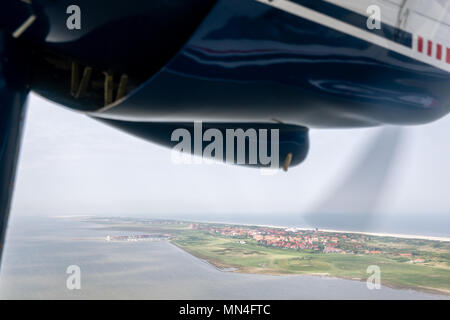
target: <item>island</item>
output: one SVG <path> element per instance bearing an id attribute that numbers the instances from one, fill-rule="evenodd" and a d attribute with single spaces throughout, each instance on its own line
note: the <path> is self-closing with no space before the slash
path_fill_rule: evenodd
<path id="1" fill-rule="evenodd" d="M 343 278 L 358 281 L 365 281 L 370 275 L 366 268 L 374 265 L 380 268 L 382 285 L 397 288 L 411 289 L 450 295 L 450 239 L 418 236 L 400 236 L 326 230 L 268 226 L 246 225 L 168 220 L 108 217 L 93 217 L 84 219 L 88 222 L 99 224 L 104 228 L 123 232 L 145 233 L 147 238 L 167 241 L 193 255 L 208 262 L 222 271 L 277 275 L 300 274 Z M 140 238 L 137 234 L 130 238 Z"/>

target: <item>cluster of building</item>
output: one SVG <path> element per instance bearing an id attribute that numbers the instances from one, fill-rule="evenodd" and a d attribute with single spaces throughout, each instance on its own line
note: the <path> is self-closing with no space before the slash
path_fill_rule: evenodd
<path id="1" fill-rule="evenodd" d="M 323 232 L 317 229 L 313 230 L 302 230 L 294 228 L 255 227 L 228 226 L 201 224 L 191 224 L 189 228 L 202 230 L 226 236 L 241 238 L 249 238 L 257 241 L 258 244 L 266 246 L 300 250 L 307 250 L 315 252 L 332 253 L 338 253 L 342 254 L 351 253 L 362 248 L 365 240 L 365 235 L 347 235 L 347 234 Z"/>
<path id="2" fill-rule="evenodd" d="M 391 254 L 395 256 L 411 258 L 410 263 L 422 263 L 426 260 L 418 258 L 414 259 L 411 253 L 393 252 L 385 252 L 378 248 L 371 248 L 367 242 L 371 237 L 363 234 L 325 232 L 318 230 L 306 230 L 295 228 L 256 227 L 210 224 L 192 224 L 188 227 L 192 229 L 203 230 L 212 233 L 231 237 L 238 238 L 240 244 L 246 244 L 245 239 L 253 239 L 259 244 L 264 246 L 309 251 L 309 252 L 343 254 L 366 254 L 370 255 Z"/>

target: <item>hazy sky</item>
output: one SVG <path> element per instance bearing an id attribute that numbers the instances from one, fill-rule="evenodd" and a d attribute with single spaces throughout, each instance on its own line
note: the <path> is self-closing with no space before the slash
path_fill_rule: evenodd
<path id="1" fill-rule="evenodd" d="M 67 215 L 78 214 L 171 216 L 180 214 L 223 215 L 237 216 L 243 214 L 251 216 L 284 215 L 302 215 L 320 205 L 322 199 L 328 195 L 358 161 L 358 157 L 380 129 L 324 130 L 312 130 L 310 134 L 311 149 L 307 160 L 299 166 L 273 176 L 262 176 L 258 170 L 228 165 L 172 165 L 170 150 L 152 144 L 106 126 L 87 117 L 51 103 L 35 95 L 31 94 L 13 204 L 13 215 Z M 450 116 L 432 124 L 405 128 L 400 152 L 385 190 L 380 212 L 398 215 L 439 213 L 445 215 L 450 211 Z"/>

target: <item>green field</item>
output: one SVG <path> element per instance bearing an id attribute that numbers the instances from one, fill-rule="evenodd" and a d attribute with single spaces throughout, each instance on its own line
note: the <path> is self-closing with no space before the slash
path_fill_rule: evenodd
<path id="1" fill-rule="evenodd" d="M 241 244 L 237 238 L 212 234 L 206 231 L 189 229 L 188 224 L 166 225 L 155 225 L 129 224 L 125 225 L 118 223 L 107 226 L 112 229 L 170 234 L 172 243 L 199 258 L 204 259 L 219 268 L 235 268 L 236 272 L 268 274 L 278 275 L 285 274 L 307 274 L 328 276 L 365 281 L 369 275 L 366 270 L 369 265 L 378 265 L 381 270 L 381 284 L 392 287 L 401 288 L 410 288 L 450 294 L 450 255 L 448 242 L 443 246 L 434 241 L 401 239 L 389 237 L 371 237 L 370 245 L 391 250 L 409 249 L 415 251 L 418 256 L 427 258 L 427 263 L 416 264 L 408 263 L 408 259 L 388 254 L 377 255 L 359 254 L 315 253 L 290 249 L 283 249 L 263 246 L 251 239 L 244 239 L 246 244 Z"/>
<path id="2" fill-rule="evenodd" d="M 189 232 L 172 241 L 179 247 L 200 258 L 205 259 L 220 268 L 231 267 L 237 268 L 240 272 L 253 273 L 280 274 L 317 274 L 359 280 L 365 280 L 368 276 L 366 270 L 369 265 L 378 265 L 381 270 L 382 283 L 389 286 L 400 287 L 421 288 L 450 290 L 450 268 L 446 268 L 427 265 L 417 265 L 399 261 L 382 256 L 329 254 L 317 253 L 305 253 L 294 250 L 263 247 L 250 240 L 242 246 L 236 239 L 208 235 L 201 232 Z"/>

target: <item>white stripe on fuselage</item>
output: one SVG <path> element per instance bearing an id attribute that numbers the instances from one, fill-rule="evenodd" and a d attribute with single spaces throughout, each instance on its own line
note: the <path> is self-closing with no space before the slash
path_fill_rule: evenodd
<path id="1" fill-rule="evenodd" d="M 446 63 L 446 59 L 438 60 L 434 57 L 429 56 L 416 51 L 414 49 L 415 44 L 413 44 L 413 48 L 409 48 L 400 44 L 377 35 L 367 30 L 353 26 L 345 22 L 290 1 L 286 0 L 255 0 L 257 1 L 276 8 L 291 14 L 341 32 L 374 44 L 403 55 L 431 65 L 445 71 L 450 72 L 450 64 Z M 413 43 L 418 38 L 413 34 Z"/>

